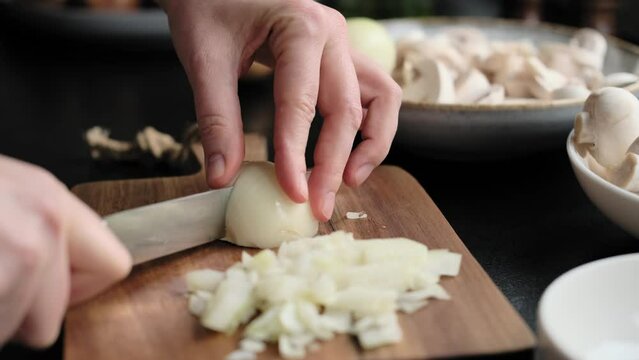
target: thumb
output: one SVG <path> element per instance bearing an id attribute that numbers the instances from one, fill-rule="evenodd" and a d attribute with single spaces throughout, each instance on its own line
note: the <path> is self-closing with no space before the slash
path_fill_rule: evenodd
<path id="1" fill-rule="evenodd" d="M 193 89 L 198 126 L 204 151 L 207 182 L 211 187 L 216 188 L 226 186 L 235 176 L 238 171 L 244 156 L 244 147 L 243 130 L 239 100 L 237 93 L 238 81 L 238 61 L 233 61 L 234 56 L 229 56 L 232 52 L 223 51 L 219 46 L 213 51 L 205 52 L 203 57 L 196 61 L 191 61 L 191 65 L 188 70 L 189 80 Z"/>
<path id="2" fill-rule="evenodd" d="M 115 282 L 124 278 L 131 271 L 132 261 L 127 250 L 109 230 L 100 218 L 86 205 L 74 196 L 69 194 L 66 210 L 67 220 L 66 229 L 68 242 L 69 258 L 71 269 L 71 287 L 70 304 L 74 305 L 87 299 L 102 291 Z"/>

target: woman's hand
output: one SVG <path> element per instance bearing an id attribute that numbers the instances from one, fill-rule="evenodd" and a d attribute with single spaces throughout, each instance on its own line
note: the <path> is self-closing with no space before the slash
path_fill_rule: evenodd
<path id="1" fill-rule="evenodd" d="M 49 173 L 38 167 L 5 157 L 0 155 L 0 346 L 10 339 L 36 347 L 48 346 L 55 341 L 68 305 L 80 302 L 96 294 L 127 275 L 131 267 L 131 259 L 128 253 L 101 221 L 99 217 L 73 195 Z"/>
<path id="2" fill-rule="evenodd" d="M 396 130 L 398 113 L 401 102 L 401 90 L 388 74 L 367 59 L 350 51 L 345 18 L 336 11 L 310 0 L 160 0 L 168 16 L 176 51 L 185 69 L 194 92 L 196 112 L 205 153 L 208 184 L 213 187 L 225 186 L 233 179 L 239 169 L 244 153 L 242 122 L 237 90 L 238 77 L 248 69 L 255 58 L 274 67 L 275 124 L 274 131 L 275 165 L 279 182 L 291 199 L 300 203 L 310 198 L 315 217 L 324 221 L 329 219 L 333 211 L 335 195 L 343 179 L 350 186 L 359 186 L 386 157 Z M 310 125 L 314 117 L 316 104 L 325 120 L 314 153 L 315 167 L 307 183 L 305 153 Z M 359 129 L 364 141 L 351 152 L 354 139 Z"/>

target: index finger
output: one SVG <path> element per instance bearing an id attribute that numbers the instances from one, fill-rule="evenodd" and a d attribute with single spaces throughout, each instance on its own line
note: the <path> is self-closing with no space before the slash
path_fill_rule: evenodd
<path id="1" fill-rule="evenodd" d="M 69 260 L 71 268 L 71 287 L 70 304 L 72 305 L 85 300 L 99 293 L 115 282 L 124 278 L 130 271 L 132 264 L 131 255 L 111 232 L 103 221 L 86 205 L 71 194 L 66 209 L 69 222 L 66 226 L 66 232 L 69 250 Z"/>
<path id="2" fill-rule="evenodd" d="M 335 196 L 341 184 L 344 169 L 350 154 L 355 136 L 360 126 L 362 115 L 359 86 L 353 63 L 350 54 L 346 32 L 345 19 L 340 15 L 336 15 L 338 23 L 334 35 L 327 43 L 322 57 L 320 87 L 318 102 L 319 108 L 324 118 L 324 123 L 317 142 L 314 155 L 315 165 L 309 180 L 309 191 L 312 208 L 315 215 L 318 219 L 326 221 L 331 217 L 333 211 Z"/>
<path id="3" fill-rule="evenodd" d="M 367 110 L 361 126 L 361 134 L 362 140 L 353 151 L 348 161 L 344 174 L 344 181 L 351 186 L 357 186 L 362 184 L 370 174 L 374 168 L 381 164 L 389 152 L 397 128 L 399 111 L 401 105 L 402 93 L 401 89 L 393 79 L 376 64 L 361 54 L 353 53 L 352 57 L 355 65 L 360 87 L 362 106 Z"/>
<path id="4" fill-rule="evenodd" d="M 308 197 L 305 154 L 310 126 L 315 114 L 315 107 L 319 90 L 320 64 L 324 39 L 315 25 L 304 22 L 309 20 L 297 19 L 293 25 L 288 24 L 280 31 L 275 31 L 269 42 L 275 61 L 274 84 L 275 117 L 274 132 L 274 147 L 276 174 L 283 189 L 293 201 L 300 202 L 306 201 Z"/>

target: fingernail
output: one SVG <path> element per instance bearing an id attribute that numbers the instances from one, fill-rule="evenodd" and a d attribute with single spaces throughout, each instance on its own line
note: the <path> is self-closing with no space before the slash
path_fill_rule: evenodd
<path id="1" fill-rule="evenodd" d="M 334 206 L 335 198 L 335 193 L 333 192 L 329 192 L 324 195 L 322 206 L 322 213 L 326 219 L 330 219 L 332 215 Z"/>
<path id="2" fill-rule="evenodd" d="M 212 180 L 218 179 L 224 176 L 225 170 L 225 163 L 224 156 L 220 154 L 216 154 L 209 157 L 208 162 L 208 173 Z"/>
<path id="3" fill-rule="evenodd" d="M 355 179 L 356 178 L 357 185 L 361 185 L 368 177 L 374 169 L 375 167 L 373 164 L 367 163 L 363 165 L 356 171 Z"/>
<path id="4" fill-rule="evenodd" d="M 307 181 L 306 172 L 303 172 L 299 175 L 298 180 L 299 182 L 298 187 L 305 201 L 306 200 L 308 199 L 308 185 Z"/>

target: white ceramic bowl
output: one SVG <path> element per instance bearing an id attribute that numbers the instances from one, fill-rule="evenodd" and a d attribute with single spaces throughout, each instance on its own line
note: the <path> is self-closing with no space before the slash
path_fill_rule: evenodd
<path id="1" fill-rule="evenodd" d="M 540 360 L 563 359 L 639 360 L 639 260 L 639 253 L 598 260 L 578 267 L 560 276 L 546 289 L 539 303 L 538 316 L 539 346 L 535 357 Z"/>
<path id="2" fill-rule="evenodd" d="M 621 188 L 603 179 L 588 168 L 583 158 L 579 155 L 574 147 L 573 140 L 574 131 L 569 134 L 566 146 L 568 155 L 573 169 L 579 183 L 586 194 L 590 199 L 609 219 L 634 236 L 639 238 L 639 194 L 634 193 Z M 639 287 L 639 280 L 636 285 Z"/>
<path id="3" fill-rule="evenodd" d="M 572 127 L 575 115 L 583 106 L 583 100 L 569 99 L 541 101 L 517 104 L 448 104 L 403 102 L 400 112 L 396 143 L 418 154 L 439 158 L 471 160 L 504 158 L 518 156 L 551 149 L 561 149 L 564 140 Z M 471 26 L 480 29 L 491 40 L 517 40 L 528 39 L 537 44 L 550 41 L 567 43 L 576 29 L 559 25 L 543 24 L 532 25 L 516 20 L 459 17 L 461 18 L 429 18 L 384 20 L 384 24 L 393 38 L 398 39 L 414 31 L 424 32 L 427 36 L 452 27 Z M 639 47 L 608 36 L 608 49 L 604 65 L 604 73 L 639 71 Z M 625 88 L 639 95 L 639 81 Z"/>

